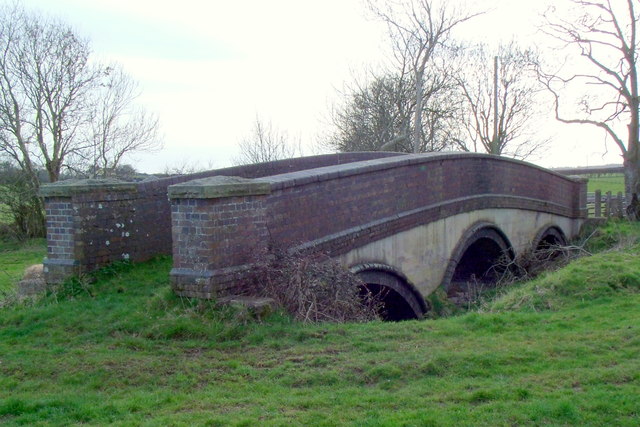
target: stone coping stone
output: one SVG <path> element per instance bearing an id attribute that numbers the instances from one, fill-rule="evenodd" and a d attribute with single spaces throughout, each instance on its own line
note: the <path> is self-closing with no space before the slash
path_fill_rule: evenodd
<path id="1" fill-rule="evenodd" d="M 317 182 L 374 172 L 400 167 L 420 165 L 422 167 L 427 168 L 434 164 L 447 160 L 468 159 L 485 160 L 516 164 L 539 170 L 566 180 L 576 182 L 585 182 L 584 177 L 570 177 L 539 166 L 531 163 L 495 155 L 480 153 L 454 152 L 437 152 L 432 153 L 408 154 L 328 166 L 312 169 L 287 173 L 260 178 L 261 181 L 270 183 L 272 192 L 294 186 L 304 185 Z"/>
<path id="2" fill-rule="evenodd" d="M 211 177 L 193 180 L 186 182 L 173 185 L 168 188 L 168 192 L 169 198 L 175 199 L 179 198 L 194 199 L 206 199 L 258 195 L 265 195 L 271 193 L 271 186 L 270 182 L 260 179 L 251 179 L 234 176 L 215 176 Z"/>
<path id="3" fill-rule="evenodd" d="M 137 183 L 129 182 L 111 178 L 105 178 L 103 179 L 93 179 L 71 180 L 66 180 L 44 185 L 40 188 L 39 195 L 43 197 L 68 197 L 74 194 L 94 192 L 94 191 L 119 192 L 137 192 Z"/>
<path id="4" fill-rule="evenodd" d="M 169 198 L 217 198 L 269 194 L 289 187 L 298 186 L 334 179 L 380 171 L 391 168 L 420 165 L 426 168 L 445 160 L 453 160 L 470 158 L 516 164 L 536 169 L 556 176 L 565 180 L 576 182 L 585 182 L 585 177 L 570 177 L 536 165 L 518 160 L 482 153 L 441 152 L 437 153 L 408 154 L 327 166 L 252 179 L 238 177 L 222 176 L 192 180 L 184 183 L 174 185 L 169 187 Z"/>
<path id="5" fill-rule="evenodd" d="M 589 180 L 589 178 L 579 175 L 565 175 L 569 178 L 570 178 L 575 181 L 587 183 Z"/>

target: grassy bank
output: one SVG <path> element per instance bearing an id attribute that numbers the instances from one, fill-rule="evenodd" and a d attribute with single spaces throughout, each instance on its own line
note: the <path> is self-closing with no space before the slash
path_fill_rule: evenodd
<path id="1" fill-rule="evenodd" d="M 169 258 L 134 266 L 121 265 L 102 272 L 95 283 L 72 282 L 39 302 L 0 308 L 0 424 L 19 425 L 117 424 L 122 425 L 503 425 L 638 425 L 640 421 L 640 372 L 637 356 L 640 352 L 640 284 L 636 237 L 640 232 L 637 226 L 615 225 L 594 237 L 593 248 L 605 249 L 627 239 L 622 249 L 606 251 L 513 289 L 479 311 L 444 319 L 406 322 L 305 326 L 276 315 L 262 323 L 247 321 L 232 312 L 213 309 L 211 303 L 175 298 L 168 289 Z"/>
<path id="2" fill-rule="evenodd" d="M 23 242 L 12 240 L 0 240 L 0 299 L 3 293 L 12 293 L 15 289 L 15 284 L 23 275 L 25 268 L 33 264 L 41 263 L 46 254 L 46 247 L 45 239 L 32 239 Z"/>

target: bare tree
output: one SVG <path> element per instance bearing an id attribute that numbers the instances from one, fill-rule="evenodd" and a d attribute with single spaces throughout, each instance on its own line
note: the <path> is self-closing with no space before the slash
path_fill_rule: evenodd
<path id="1" fill-rule="evenodd" d="M 330 148 L 340 151 L 394 151 L 411 153 L 416 151 L 416 145 L 412 139 L 416 107 L 413 75 L 406 67 L 379 73 L 370 73 L 368 80 L 355 79 L 341 92 L 343 102 L 334 106 L 331 117 L 334 130 L 327 143 Z M 449 146 L 452 130 L 459 107 L 455 94 L 455 82 L 447 64 L 450 57 L 441 57 L 447 51 L 443 51 L 426 66 L 423 77 L 423 99 L 421 103 L 420 125 L 417 148 L 417 152 L 430 152 L 443 150 Z"/>
<path id="2" fill-rule="evenodd" d="M 88 138 L 93 148 L 93 168 L 94 174 L 105 176 L 111 175 L 118 167 L 123 157 L 128 154 L 135 151 L 150 151 L 160 148 L 161 143 L 158 137 L 158 119 L 134 104 L 134 100 L 140 95 L 136 84 L 118 65 L 104 68 L 101 83 L 92 94 L 91 127 L 87 129 L 89 133 Z"/>
<path id="3" fill-rule="evenodd" d="M 131 106 L 136 94 L 135 87 L 129 78 L 117 68 L 104 66 L 90 60 L 91 51 L 88 41 L 78 36 L 70 26 L 58 20 L 26 11 L 17 2 L 11 5 L 0 5 L 0 160 L 7 160 L 22 171 L 20 185 L 21 205 L 34 209 L 33 218 L 42 218 L 42 202 L 36 195 L 43 179 L 39 171 L 46 171 L 45 181 L 54 182 L 60 179 L 63 170 L 82 171 L 101 169 L 107 171 L 115 169 L 126 153 L 155 146 L 157 120 Z"/>
<path id="4" fill-rule="evenodd" d="M 239 144 L 240 152 L 239 156 L 233 160 L 236 165 L 260 163 L 267 162 L 295 157 L 302 154 L 301 151 L 299 141 L 296 143 L 291 141 L 287 133 L 274 128 L 271 122 L 263 122 L 257 115 L 251 135 L 242 139 Z"/>
<path id="5" fill-rule="evenodd" d="M 577 54 L 576 62 L 552 72 L 540 70 L 540 79 L 552 95 L 556 119 L 567 124 L 587 124 L 601 129 L 609 140 L 614 142 L 623 157 L 627 193 L 635 200 L 640 192 L 639 100 L 637 59 L 638 55 L 637 26 L 640 18 L 636 10 L 637 0 L 568 0 L 573 7 L 570 19 L 566 19 L 553 7 L 546 15 L 545 32 L 561 42 L 562 46 Z M 572 98 L 573 93 L 583 93 L 579 99 Z"/>
<path id="6" fill-rule="evenodd" d="M 495 54 L 490 53 L 485 45 L 477 45 L 466 49 L 466 53 L 460 57 L 463 63 L 455 77 L 463 100 L 463 115 L 459 125 L 462 135 L 454 139 L 456 147 L 464 151 L 484 152 L 497 155 L 504 155 L 524 159 L 546 144 L 547 140 L 538 136 L 537 129 L 533 129 L 533 121 L 541 116 L 537 96 L 541 89 L 535 74 L 536 55 L 530 49 L 522 50 L 513 42 L 507 45 L 501 45 Z"/>
<path id="7" fill-rule="evenodd" d="M 341 93 L 342 104 L 334 104 L 330 119 L 333 126 L 333 131 L 326 144 L 332 149 L 344 152 L 390 150 L 408 152 L 413 152 L 409 137 L 411 117 L 413 106 L 410 84 L 407 80 L 405 75 L 386 74 L 378 76 L 372 74 L 370 81 L 362 82 L 356 79 L 345 87 Z"/>
<path id="8" fill-rule="evenodd" d="M 423 114 L 423 105 L 428 94 L 425 90 L 425 76 L 429 65 L 439 50 L 445 46 L 453 28 L 480 13 L 468 13 L 449 6 L 444 2 L 437 6 L 433 0 L 405 0 L 396 2 L 369 0 L 370 9 L 387 25 L 393 48 L 393 52 L 402 69 L 406 68 L 412 73 L 414 93 L 415 107 L 413 111 L 412 135 L 411 140 L 414 152 L 419 152 L 421 139 Z"/>
<path id="9" fill-rule="evenodd" d="M 17 6 L 5 7 L 0 10 L 0 87 L 2 91 L 0 102 L 0 149 L 20 166 L 29 176 L 37 189 L 39 181 L 35 172 L 37 162 L 46 169 L 50 181 L 56 181 L 66 160 L 87 147 L 88 141 L 77 142 L 78 129 L 87 123 L 85 99 L 99 77 L 99 72 L 88 63 L 90 51 L 87 41 L 78 38 L 70 28 L 61 23 L 28 14 Z"/>
<path id="10" fill-rule="evenodd" d="M 191 159 L 182 159 L 170 164 L 166 164 L 161 175 L 171 176 L 174 175 L 184 175 L 195 174 L 201 172 L 210 171 L 215 169 L 215 165 L 213 161 L 209 160 L 209 161 L 205 163 L 195 162 Z"/>
<path id="11" fill-rule="evenodd" d="M 40 182 L 36 171 L 39 166 L 47 171 L 49 182 L 56 182 L 64 168 L 87 169 L 97 162 L 106 170 L 115 168 L 126 153 L 155 146 L 157 120 L 140 110 L 134 110 L 131 105 L 136 96 L 135 84 L 118 68 L 105 66 L 90 61 L 91 50 L 88 41 L 79 37 L 69 25 L 57 20 L 26 11 L 17 4 L 0 7 L 0 152 L 17 164 L 31 177 L 33 187 L 37 190 Z"/>

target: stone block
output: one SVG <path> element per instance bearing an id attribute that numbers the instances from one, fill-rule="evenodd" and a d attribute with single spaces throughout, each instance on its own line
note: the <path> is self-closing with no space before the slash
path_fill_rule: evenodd
<path id="1" fill-rule="evenodd" d="M 219 299 L 216 303 L 220 306 L 230 306 L 237 310 L 236 316 L 241 319 L 246 319 L 251 318 L 259 320 L 263 319 L 273 313 L 277 309 L 278 305 L 274 299 L 262 297 L 242 296 L 228 296 Z"/>
<path id="2" fill-rule="evenodd" d="M 46 289 L 46 284 L 44 274 L 44 268 L 43 264 L 35 264 L 26 269 L 22 279 L 17 284 L 17 293 L 19 297 L 24 297 L 37 295 L 43 293 Z"/>

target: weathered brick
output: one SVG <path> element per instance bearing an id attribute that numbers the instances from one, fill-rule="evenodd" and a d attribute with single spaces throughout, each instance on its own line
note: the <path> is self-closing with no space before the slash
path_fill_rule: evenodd
<path id="1" fill-rule="evenodd" d="M 67 197 L 51 196 L 45 198 L 48 235 L 48 257 L 55 266 L 52 278 L 83 271 L 89 271 L 128 255 L 132 261 L 140 261 L 158 254 L 171 253 L 173 239 L 174 268 L 188 268 L 190 257 L 197 256 L 198 267 L 213 268 L 217 265 L 225 267 L 249 260 L 245 253 L 271 239 L 276 243 L 294 245 L 315 240 L 366 224 L 366 231 L 343 237 L 324 244 L 333 251 L 341 252 L 362 243 L 362 239 L 383 236 L 409 228 L 417 223 L 432 220 L 439 216 L 487 206 L 473 198 L 487 193 L 512 196 L 510 200 L 495 202 L 505 206 L 541 209 L 533 200 L 513 202 L 517 196 L 550 201 L 550 211 L 572 217 L 582 215 L 581 207 L 584 202 L 580 184 L 534 167 L 524 167 L 519 163 L 481 156 L 447 155 L 397 162 L 397 167 L 380 168 L 370 161 L 356 173 L 337 167 L 326 173 L 305 173 L 274 187 L 272 193 L 262 199 L 250 196 L 237 197 L 205 203 L 190 199 L 167 200 L 167 186 L 188 180 L 217 175 L 257 178 L 319 167 L 393 156 L 385 153 L 345 153 L 230 168 L 181 177 L 174 177 L 136 184 L 135 191 L 114 191 L 100 190 L 71 193 Z M 210 280 L 208 286 L 217 281 L 227 287 L 235 273 Z M 441 208 L 423 211 L 419 210 L 452 199 L 460 201 Z M 202 252 L 196 254 L 188 247 L 195 243 Z"/>
<path id="2" fill-rule="evenodd" d="M 577 218 L 583 215 L 577 194 L 582 194 L 584 185 L 538 168 L 487 156 L 459 155 L 442 156 L 416 160 L 397 167 L 377 168 L 368 165 L 363 167 L 362 172 L 339 173 L 323 176 L 321 171 L 312 180 L 311 173 L 299 174 L 300 178 L 292 177 L 291 182 L 283 183 L 267 196 L 188 201 L 189 205 L 197 206 L 198 211 L 210 213 L 196 218 L 203 223 L 201 233 L 219 244 L 198 252 L 197 262 L 199 267 L 209 252 L 207 270 L 211 272 L 251 260 L 246 253 L 259 246 L 257 242 L 270 240 L 271 244 L 289 246 L 318 241 L 314 249 L 340 254 L 374 239 L 378 239 L 447 216 L 472 210 L 497 207 L 543 210 L 562 215 Z M 190 241 L 175 233 L 188 230 L 176 228 L 175 224 L 180 224 L 179 216 L 174 216 L 174 239 L 181 245 L 189 245 Z M 215 276 L 206 283 L 222 285 L 228 276 Z M 180 256 L 179 266 L 194 271 L 196 267 Z M 186 201 L 177 199 L 176 206 L 182 206 Z M 341 236 L 337 235 L 345 230 L 356 230 Z M 182 250 L 174 248 L 174 253 L 182 254 Z M 324 242 L 325 236 L 334 236 Z"/>

